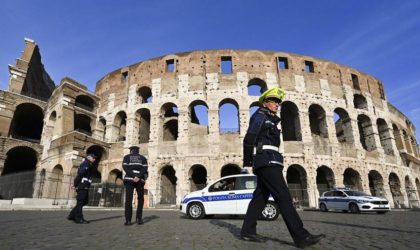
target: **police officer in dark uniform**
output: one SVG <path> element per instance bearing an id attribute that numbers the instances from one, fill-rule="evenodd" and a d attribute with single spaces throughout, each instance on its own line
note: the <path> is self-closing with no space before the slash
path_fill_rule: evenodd
<path id="1" fill-rule="evenodd" d="M 139 154 L 139 146 L 132 146 L 128 149 L 130 150 L 130 154 L 124 156 L 123 163 L 123 169 L 125 172 L 124 183 L 126 190 L 125 213 L 125 221 L 124 225 L 132 225 L 131 221 L 132 215 L 132 208 L 133 194 L 134 188 L 137 192 L 137 196 L 138 200 L 137 206 L 136 221 L 137 224 L 143 224 L 142 216 L 144 200 L 144 188 L 145 182 L 148 177 L 148 165 L 147 160 L 144 156 Z"/>
<path id="2" fill-rule="evenodd" d="M 274 199 L 293 239 L 296 246 L 302 248 L 315 244 L 326 235 L 322 234 L 318 235 L 311 235 L 303 226 L 303 224 L 296 210 L 293 205 L 291 196 L 282 173 L 283 167 L 283 155 L 279 153 L 280 139 L 280 131 L 278 127 L 280 119 L 276 114 L 281 102 L 284 98 L 285 92 L 281 88 L 275 87 L 275 88 L 265 91 L 259 99 L 260 104 L 264 107 L 259 108 L 251 117 L 249 127 L 244 139 L 243 158 L 243 163 L 244 167 L 252 166 L 254 174 L 257 176 L 257 186 L 253 194 L 253 197 L 248 207 L 241 231 L 241 239 L 248 241 L 263 242 L 264 238 L 256 234 L 257 220 L 266 206 L 270 193 Z"/>
<path id="3" fill-rule="evenodd" d="M 78 224 L 86 224 L 90 221 L 85 220 L 83 216 L 82 210 L 84 206 L 88 203 L 88 190 L 90 186 L 92 181 L 91 177 L 95 168 L 93 164 L 97 157 L 95 154 L 88 154 L 86 158 L 79 167 L 77 175 L 74 180 L 74 184 L 73 186 L 76 190 L 77 194 L 76 198 L 77 202 L 75 207 L 71 211 L 67 218 L 68 220 L 72 220 Z"/>

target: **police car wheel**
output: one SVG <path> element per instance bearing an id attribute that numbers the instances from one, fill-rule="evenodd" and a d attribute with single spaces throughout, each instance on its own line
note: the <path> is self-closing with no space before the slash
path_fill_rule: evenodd
<path id="1" fill-rule="evenodd" d="M 359 213 L 359 209 L 357 205 L 354 203 L 350 203 L 349 206 L 349 211 L 352 213 Z"/>
<path id="2" fill-rule="evenodd" d="M 270 221 L 275 220 L 278 218 L 279 214 L 279 210 L 277 206 L 274 202 L 268 202 L 265 207 L 263 211 L 262 212 L 262 219 Z"/>
<path id="3" fill-rule="evenodd" d="M 188 211 L 188 216 L 192 219 L 199 219 L 203 218 L 205 214 L 203 205 L 199 203 L 193 203 L 189 205 L 188 204 L 187 213 Z"/>
<path id="4" fill-rule="evenodd" d="M 320 210 L 323 212 L 328 212 L 328 210 L 325 204 L 323 203 L 321 203 L 320 206 Z"/>

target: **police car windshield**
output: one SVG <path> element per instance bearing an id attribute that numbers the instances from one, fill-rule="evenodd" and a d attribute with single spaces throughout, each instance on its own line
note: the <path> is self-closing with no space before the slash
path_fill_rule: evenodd
<path id="1" fill-rule="evenodd" d="M 371 196 L 363 192 L 357 191 L 343 191 L 349 196 Z"/>

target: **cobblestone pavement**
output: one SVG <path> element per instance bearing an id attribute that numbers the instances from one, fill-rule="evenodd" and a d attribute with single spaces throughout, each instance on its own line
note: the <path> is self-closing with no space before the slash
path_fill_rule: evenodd
<path id="1" fill-rule="evenodd" d="M 144 210 L 144 225 L 123 226 L 123 211 L 91 211 L 85 211 L 85 218 L 92 221 L 88 225 L 78 225 L 65 219 L 69 211 L 0 211 L 0 249 L 133 249 L 294 249 L 292 240 L 281 218 L 273 222 L 258 221 L 258 232 L 268 240 L 264 243 L 245 242 L 238 239 L 243 218 L 239 217 L 235 218 L 224 216 L 198 220 L 192 220 L 185 217 L 177 210 Z M 325 213 L 313 211 L 300 211 L 299 213 L 307 229 L 313 234 L 324 233 L 328 236 L 312 249 L 420 249 L 420 212 L 412 211 L 392 211 L 386 215 L 365 214 Z"/>

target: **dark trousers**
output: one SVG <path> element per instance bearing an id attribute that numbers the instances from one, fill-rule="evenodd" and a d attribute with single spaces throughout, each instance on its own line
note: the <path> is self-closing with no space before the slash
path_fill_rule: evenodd
<path id="1" fill-rule="evenodd" d="M 257 170 L 255 173 L 257 177 L 257 186 L 253 194 L 253 198 L 249 204 L 242 228 L 241 233 L 244 234 L 256 234 L 257 219 L 261 216 L 262 212 L 266 205 L 270 194 L 271 194 L 277 205 L 290 234 L 294 241 L 296 243 L 300 242 L 308 236 L 309 236 L 309 232 L 303 228 L 303 224 L 296 210 L 293 205 L 291 196 L 282 173 L 283 168 L 279 167 L 264 167 Z"/>
<path id="2" fill-rule="evenodd" d="M 83 206 L 85 206 L 88 202 L 88 189 L 79 189 L 81 190 L 77 190 L 77 194 L 76 198 L 77 202 L 76 205 L 71 211 L 69 215 L 69 217 L 73 219 L 73 218 L 77 221 L 84 220 L 83 214 L 82 211 Z"/>
<path id="3" fill-rule="evenodd" d="M 126 221 L 131 221 L 132 215 L 132 210 L 133 192 L 135 188 L 137 192 L 137 197 L 138 201 L 137 206 L 136 220 L 140 220 L 142 219 L 142 215 L 144 202 L 144 182 L 140 181 L 136 183 L 131 181 L 126 181 L 125 184 L 126 192 L 125 211 L 125 215 Z"/>

